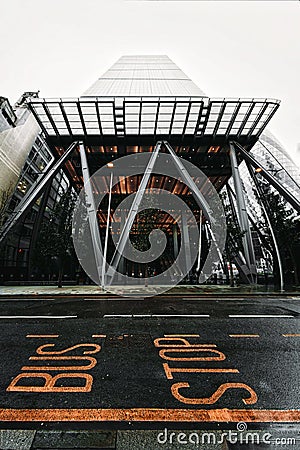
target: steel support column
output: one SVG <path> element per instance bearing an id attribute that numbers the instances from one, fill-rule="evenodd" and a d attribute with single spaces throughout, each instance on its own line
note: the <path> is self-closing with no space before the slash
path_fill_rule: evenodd
<path id="1" fill-rule="evenodd" d="M 110 222 L 111 202 L 112 187 L 113 177 L 113 173 L 112 171 L 110 175 L 109 194 L 108 208 L 107 217 L 106 232 L 105 236 L 104 255 L 104 259 L 102 267 L 101 280 L 101 284 L 103 289 L 105 286 L 105 277 L 107 256 L 108 244 L 109 230 Z"/>
<path id="2" fill-rule="evenodd" d="M 199 240 L 198 251 L 198 255 L 196 271 L 198 272 L 200 271 L 201 261 L 202 243 L 202 228 L 203 212 L 204 211 L 200 210 L 199 228 Z"/>
<path id="3" fill-rule="evenodd" d="M 28 255 L 28 277 L 29 279 L 32 274 L 32 258 L 35 248 L 38 236 L 39 231 L 41 226 L 48 200 L 50 192 L 52 185 L 52 181 L 51 179 L 45 187 L 41 202 L 40 203 L 37 216 L 33 226 L 32 234 L 30 240 L 29 250 Z"/>
<path id="4" fill-rule="evenodd" d="M 263 193 L 256 177 L 254 171 L 252 167 L 248 162 L 247 164 L 248 170 L 256 188 L 259 201 L 266 219 L 271 235 L 273 242 L 276 255 L 279 269 L 280 287 L 281 291 L 285 290 L 284 289 L 283 269 L 282 264 L 281 257 L 278 245 L 276 238 L 271 221 L 269 217 L 265 203 L 266 203 L 264 198 Z"/>
<path id="5" fill-rule="evenodd" d="M 126 244 L 129 238 L 129 234 L 134 221 L 136 216 L 149 180 L 151 175 L 162 144 L 160 140 L 156 145 L 155 149 L 152 153 L 135 197 L 130 208 L 125 225 L 121 231 L 119 240 L 111 262 L 111 267 L 108 271 L 108 275 L 112 276 L 111 281 L 117 268 L 124 250 Z"/>
<path id="6" fill-rule="evenodd" d="M 173 244 L 174 258 L 176 259 L 178 255 L 179 251 L 178 248 L 178 235 L 177 226 L 175 223 L 173 226 Z"/>
<path id="7" fill-rule="evenodd" d="M 95 201 L 90 180 L 90 176 L 84 144 L 81 141 L 79 146 L 80 150 L 80 155 L 84 186 L 86 203 L 86 208 L 87 212 L 93 250 L 94 257 L 97 271 L 98 279 L 98 284 L 101 285 L 102 270 L 102 266 L 104 263 L 101 240 L 97 212 L 98 208 L 95 204 Z"/>
<path id="8" fill-rule="evenodd" d="M 211 222 L 214 220 L 212 212 L 210 207 L 208 203 L 202 194 L 198 187 L 178 156 L 174 151 L 170 144 L 166 141 L 163 142 L 165 146 L 171 155 L 176 167 L 177 167 L 178 171 L 186 185 L 190 188 L 193 196 L 197 202 L 199 206 L 203 211 L 206 218 Z"/>
<path id="9" fill-rule="evenodd" d="M 248 266 L 250 278 L 250 282 L 255 283 L 257 282 L 256 262 L 255 257 L 254 250 L 251 233 L 250 225 L 247 213 L 246 204 L 244 196 L 242 183 L 239 171 L 234 144 L 230 142 L 230 158 L 232 170 L 232 174 L 233 178 L 236 196 L 237 208 L 237 213 L 240 227 L 241 231 L 245 233 L 242 238 L 243 247 L 244 251 L 244 255 Z"/>
<path id="10" fill-rule="evenodd" d="M 126 271 L 125 260 L 124 256 L 121 256 L 119 264 L 119 268 L 118 275 L 119 280 L 121 280 L 121 274 L 125 274 Z M 123 209 L 121 212 L 121 229 L 125 226 L 126 220 L 126 211 Z"/>
<path id="11" fill-rule="evenodd" d="M 249 282 L 250 271 L 247 263 L 245 257 L 241 251 L 240 249 L 238 254 L 234 257 L 234 261 L 239 270 L 241 278 L 243 282 Z M 230 186 L 227 183 L 226 187 L 231 209 L 234 219 L 235 222 L 238 226 L 239 222 L 233 198 L 236 199 L 236 196 Z M 251 222 L 251 218 L 249 214 L 249 216 Z"/>
<path id="12" fill-rule="evenodd" d="M 187 215 L 185 210 L 181 211 L 182 224 L 182 228 L 181 245 L 182 245 L 184 249 L 185 257 L 186 268 L 185 272 L 188 277 L 190 276 L 191 264 L 191 253 L 189 236 L 189 232 L 187 219 Z"/>
<path id="13" fill-rule="evenodd" d="M 284 197 L 286 201 L 292 205 L 299 214 L 300 212 L 300 200 L 293 196 L 281 183 L 265 168 L 247 151 L 239 144 L 235 142 L 231 143 L 231 147 L 235 146 L 238 151 L 242 154 L 243 159 L 256 169 L 259 169 L 262 176 L 267 179 L 272 186 Z"/>
<path id="14" fill-rule="evenodd" d="M 69 147 L 63 154 L 47 171 L 42 173 L 36 181 L 24 196 L 14 211 L 9 218 L 5 223 L 1 230 L 0 235 L 0 243 L 3 240 L 14 225 L 17 224 L 24 215 L 36 200 L 42 193 L 46 186 L 48 182 L 54 178 L 57 173 L 63 166 L 66 161 L 74 150 L 78 144 L 78 142 L 73 142 Z"/>

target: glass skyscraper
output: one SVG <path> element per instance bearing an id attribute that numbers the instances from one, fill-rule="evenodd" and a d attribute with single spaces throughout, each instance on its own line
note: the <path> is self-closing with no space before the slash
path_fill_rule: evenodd
<path id="1" fill-rule="evenodd" d="M 0 175 L 0 180 L 14 179 L 15 190 L 7 210 L 10 217 L 22 217 L 17 223 L 7 221 L 4 240 L 5 248 L 2 254 L 2 279 L 11 280 L 20 277 L 30 279 L 35 272 L 30 261 L 30 256 L 38 230 L 37 215 L 45 217 L 70 184 L 77 193 L 83 187 L 82 157 L 78 145 L 56 172 L 49 189 L 40 193 L 25 211 L 17 211 L 21 197 L 31 198 L 32 192 L 49 172 L 50 167 L 61 159 L 71 144 L 82 141 L 90 174 L 119 157 L 140 152 L 153 152 L 158 140 L 169 142 L 178 157 L 192 162 L 206 174 L 219 193 L 224 187 L 234 171 L 230 157 L 230 142 L 236 142 L 255 157 L 257 162 L 273 173 L 283 186 L 295 196 L 299 193 L 299 174 L 281 145 L 265 129 L 281 102 L 273 99 L 210 98 L 189 79 L 167 56 L 159 55 L 122 57 L 88 89 L 79 98 L 44 99 L 33 93 L 28 93 L 12 108 L 2 99 L 2 115 L 0 121 L 0 155 L 5 165 Z M 151 177 L 150 186 L 166 189 L 192 203 L 191 191 L 182 183 L 159 176 Z M 112 193 L 115 199 L 136 192 L 139 188 L 139 176 L 119 183 Z M 168 236 L 170 248 L 175 248 L 174 225 L 165 218 L 164 228 Z M 100 232 L 104 234 L 107 222 L 107 211 L 99 208 L 98 213 Z M 126 271 L 144 272 L 141 268 L 132 268 L 129 262 Z M 193 206 L 199 223 L 200 217 L 199 207 Z M 245 187 L 247 183 L 245 177 L 243 191 L 248 195 Z M 238 163 L 243 159 L 238 153 Z"/>

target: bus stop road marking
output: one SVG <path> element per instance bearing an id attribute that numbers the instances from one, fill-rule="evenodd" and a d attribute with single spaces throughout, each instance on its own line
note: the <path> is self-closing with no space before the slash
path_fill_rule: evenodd
<path id="1" fill-rule="evenodd" d="M 280 410 L 236 409 L 170 409 L 148 408 L 132 408 L 130 409 L 0 409 L 0 421 L 45 422 L 62 421 L 66 422 L 70 421 L 117 422 L 121 421 L 140 422 L 236 422 L 257 423 L 270 422 L 300 422 L 300 410 Z"/>
<path id="2" fill-rule="evenodd" d="M 229 334 L 229 337 L 232 338 L 258 338 L 261 336 L 258 334 L 243 334 L 245 335 L 241 334 Z"/>
<path id="3" fill-rule="evenodd" d="M 300 337 L 300 334 L 282 334 L 283 337 Z"/>
<path id="4" fill-rule="evenodd" d="M 57 334 L 49 335 L 51 334 L 45 335 L 37 335 L 29 334 L 25 336 L 27 337 L 25 338 L 57 338 L 60 336 Z"/>

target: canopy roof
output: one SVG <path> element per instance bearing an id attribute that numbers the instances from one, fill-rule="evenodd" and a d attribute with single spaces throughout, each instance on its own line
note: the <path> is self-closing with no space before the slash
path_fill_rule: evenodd
<path id="1" fill-rule="evenodd" d="M 224 142 L 231 140 L 242 141 L 243 145 L 255 142 L 279 107 L 280 101 L 272 99 L 245 99 L 194 97 L 84 97 L 73 99 L 48 99 L 30 98 L 27 103 L 45 134 L 46 138 L 57 137 L 69 140 L 82 139 L 89 143 L 89 138 L 96 137 L 104 138 L 149 137 L 153 139 L 169 139 L 176 136 L 182 143 L 186 137 L 193 138 L 198 141 L 202 139 Z"/>

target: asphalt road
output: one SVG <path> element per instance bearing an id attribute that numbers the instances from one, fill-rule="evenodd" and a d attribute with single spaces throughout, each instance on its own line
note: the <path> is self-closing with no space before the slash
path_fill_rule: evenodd
<path id="1" fill-rule="evenodd" d="M 0 362 L 1 366 L 0 389 L 0 420 L 7 422 L 61 422 L 142 423 L 176 422 L 221 423 L 234 422 L 263 423 L 300 422 L 299 354 L 300 334 L 300 297 L 217 299 L 166 297 L 147 299 L 84 298 L 8 299 L 2 297 L 0 301 Z"/>

